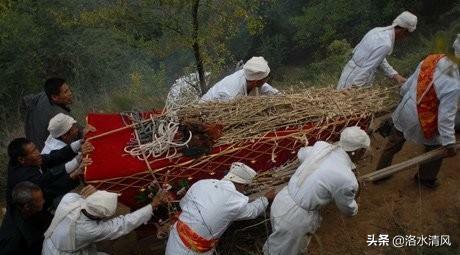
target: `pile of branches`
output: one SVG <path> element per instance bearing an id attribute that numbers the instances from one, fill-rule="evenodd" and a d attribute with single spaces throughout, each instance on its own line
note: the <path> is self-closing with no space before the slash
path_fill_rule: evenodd
<path id="1" fill-rule="evenodd" d="M 245 140 L 256 140 L 268 132 L 285 128 L 299 127 L 310 122 L 329 122 L 341 117 L 347 119 L 359 116 L 365 117 L 386 114 L 394 109 L 399 99 L 396 87 L 375 87 L 371 88 L 360 88 L 340 91 L 330 88 L 319 88 L 307 89 L 276 96 L 242 97 L 232 101 L 199 103 L 183 108 L 177 112 L 180 122 L 198 121 L 206 123 L 217 123 L 223 127 L 223 135 L 217 140 L 217 145 L 228 144 Z"/>

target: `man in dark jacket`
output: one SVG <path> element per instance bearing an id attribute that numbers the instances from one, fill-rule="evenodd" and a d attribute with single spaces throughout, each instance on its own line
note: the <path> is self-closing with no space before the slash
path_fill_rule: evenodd
<path id="1" fill-rule="evenodd" d="M 70 115 L 70 109 L 69 107 L 73 101 L 72 93 L 69 86 L 64 79 L 58 78 L 52 78 L 47 80 L 44 86 L 44 91 L 36 95 L 29 95 L 24 98 L 24 104 L 26 108 L 25 130 L 26 138 L 32 141 L 37 146 L 40 151 L 43 149 L 45 141 L 49 134 L 47 129 L 50 119 L 59 113 Z"/>
<path id="2" fill-rule="evenodd" d="M 82 145 L 80 140 L 72 143 L 59 150 L 53 151 L 49 154 L 41 154 L 33 142 L 25 138 L 16 138 L 8 146 L 9 161 L 7 182 L 6 201 L 9 206 L 11 203 L 11 192 L 14 186 L 20 182 L 29 181 L 39 186 L 43 191 L 46 203 L 45 210 L 52 204 L 54 199 L 58 198 L 78 186 L 80 170 L 90 163 L 90 159 L 80 162 L 74 158 L 80 150 L 84 156 L 93 150 L 93 146 L 87 142 Z"/>
<path id="3" fill-rule="evenodd" d="M 39 186 L 30 182 L 20 182 L 12 189 L 12 206 L 8 209 L 0 230 L 0 255 L 36 255 L 41 254 L 42 246 L 44 237 L 43 236 L 51 221 L 52 215 L 43 209 L 45 201 L 41 190 Z"/>

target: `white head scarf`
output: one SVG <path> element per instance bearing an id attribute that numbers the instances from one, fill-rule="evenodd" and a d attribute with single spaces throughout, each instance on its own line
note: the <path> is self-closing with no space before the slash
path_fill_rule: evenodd
<path id="1" fill-rule="evenodd" d="M 49 121 L 48 130 L 53 138 L 58 138 L 60 137 L 69 131 L 76 122 L 76 120 L 69 116 L 62 113 L 59 113 L 55 116 Z"/>
<path id="2" fill-rule="evenodd" d="M 460 58 L 460 34 L 457 34 L 457 37 L 453 44 L 454 52 L 456 57 L 459 58 Z"/>
<path id="3" fill-rule="evenodd" d="M 242 184 L 250 184 L 257 173 L 250 167 L 242 163 L 238 162 L 234 162 L 231 166 L 229 173 L 225 176 L 224 176 L 223 180 L 226 180 Z"/>
<path id="4" fill-rule="evenodd" d="M 257 80 L 261 80 L 265 78 L 269 75 L 270 71 L 270 69 L 266 60 L 262 57 L 253 57 L 247 61 L 243 67 L 245 79 L 251 81 Z"/>
<path id="5" fill-rule="evenodd" d="M 110 217 L 114 215 L 117 207 L 118 194 L 110 192 L 104 191 L 97 191 L 86 198 L 85 204 L 83 207 L 87 212 L 93 216 L 100 218 L 106 218 Z"/>
<path id="6" fill-rule="evenodd" d="M 61 244 L 67 249 L 71 250 L 76 249 L 75 238 L 75 233 L 76 221 L 80 218 L 82 209 L 84 209 L 93 216 L 100 218 L 105 218 L 113 216 L 116 210 L 117 204 L 118 194 L 105 191 L 97 191 L 85 199 L 81 199 L 74 202 L 65 204 L 61 202 L 58 206 L 53 219 L 48 229 L 44 234 L 45 238 L 51 238 L 54 231 L 65 218 L 70 218 L 70 224 L 68 236 L 65 240 L 62 240 Z"/>
<path id="7" fill-rule="evenodd" d="M 405 11 L 399 15 L 393 22 L 393 26 L 398 26 L 406 29 L 410 32 L 411 32 L 415 31 L 417 23 L 417 17 L 413 14 L 408 11 Z"/>
<path id="8" fill-rule="evenodd" d="M 320 164 L 330 153 L 338 148 L 341 148 L 345 151 L 353 151 L 357 150 L 361 148 L 368 148 L 370 145 L 370 139 L 366 132 L 359 127 L 355 126 L 345 128 L 341 133 L 339 142 L 335 144 L 330 144 L 313 153 L 305 158 L 301 159 L 301 164 L 298 169 L 302 169 L 300 174 L 297 185 L 301 186 L 306 179 L 318 168 Z M 351 165 L 354 164 L 350 161 Z"/>
<path id="9" fill-rule="evenodd" d="M 366 132 L 359 127 L 355 126 L 353 127 L 348 127 L 344 129 L 341 133 L 340 137 L 339 146 L 343 148 L 344 150 L 348 152 L 357 150 L 363 148 L 367 149 L 370 145 L 370 139 Z"/>

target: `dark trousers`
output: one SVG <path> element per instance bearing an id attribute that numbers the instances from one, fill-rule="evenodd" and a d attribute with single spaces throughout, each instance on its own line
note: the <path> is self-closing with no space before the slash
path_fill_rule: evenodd
<path id="1" fill-rule="evenodd" d="M 392 162 L 394 155 L 399 152 L 402 148 L 406 140 L 402 132 L 398 131 L 395 127 L 393 127 L 388 138 L 386 143 L 382 154 L 377 165 L 377 170 L 390 166 Z M 440 159 L 434 160 L 426 163 L 420 164 L 419 169 L 418 176 L 420 180 L 435 181 L 438 173 L 442 164 L 442 158 Z M 439 145 L 429 146 L 431 145 L 424 145 L 426 152 L 433 150 L 440 147 Z"/>

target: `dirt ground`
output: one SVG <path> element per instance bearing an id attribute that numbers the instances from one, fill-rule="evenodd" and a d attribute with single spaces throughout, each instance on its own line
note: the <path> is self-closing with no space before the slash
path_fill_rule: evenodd
<path id="1" fill-rule="evenodd" d="M 357 216 L 350 218 L 342 216 L 332 203 L 322 210 L 323 221 L 308 249 L 308 253 L 313 255 L 360 254 L 372 255 L 383 254 L 387 255 L 398 254 L 460 254 L 460 153 L 457 156 L 444 160 L 439 176 L 441 184 L 435 191 L 420 186 L 412 179 L 418 168 L 413 168 L 397 174 L 391 179 L 378 185 L 370 183 L 365 185 L 358 200 L 359 206 L 359 212 Z M 264 222 L 265 217 L 252 221 L 240 222 L 234 225 L 229 229 L 221 240 L 218 250 L 219 254 L 261 254 L 261 248 L 270 230 L 268 221 Z M 157 241 L 151 236 L 138 239 L 140 232 L 115 241 L 101 243 L 98 248 L 112 254 L 126 255 L 131 254 L 164 254 L 164 248 L 166 241 Z M 374 235 L 377 239 L 380 234 L 388 234 L 391 238 L 396 235 L 412 235 L 417 237 L 432 235 L 449 235 L 451 246 L 435 247 L 422 246 L 398 248 L 390 246 L 367 246 L 368 235 Z M 359 163 L 359 171 L 361 175 L 373 171 L 385 141 L 380 135 L 374 135 L 372 143 L 372 150 L 368 157 Z M 400 162 L 423 153 L 423 147 L 406 142 L 403 150 L 394 158 L 394 163 Z M 240 229 L 259 223 L 259 224 L 244 231 Z M 141 235 L 149 234 L 144 231 Z"/>

